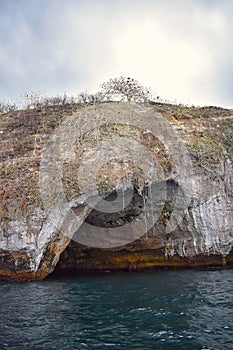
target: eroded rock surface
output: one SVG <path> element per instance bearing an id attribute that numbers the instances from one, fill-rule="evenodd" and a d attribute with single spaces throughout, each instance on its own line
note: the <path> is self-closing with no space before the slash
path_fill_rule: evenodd
<path id="1" fill-rule="evenodd" d="M 14 112 L 1 116 L 0 127 L 1 133 L 0 202 L 0 278 L 23 279 L 43 279 L 56 268 L 57 272 L 71 271 L 98 271 L 124 269 L 130 270 L 160 267 L 188 267 L 229 264 L 233 262 L 233 195 L 232 139 L 233 127 L 232 110 L 225 110 L 212 107 L 206 108 L 191 108 L 161 104 L 149 106 L 113 103 L 91 106 L 69 106 L 58 107 L 50 110 L 46 109 Z M 90 206 L 100 203 L 96 210 Z M 102 197 L 104 202 L 98 202 Z"/>

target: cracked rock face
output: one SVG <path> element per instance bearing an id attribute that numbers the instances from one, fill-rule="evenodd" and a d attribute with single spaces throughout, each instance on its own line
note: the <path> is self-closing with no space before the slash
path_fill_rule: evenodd
<path id="1" fill-rule="evenodd" d="M 0 278 L 21 279 L 41 279 L 53 272 L 101 271 L 122 269 L 131 270 L 161 267 L 188 267 L 218 265 L 222 266 L 233 262 L 233 198 L 232 189 L 233 181 L 232 146 L 232 111 L 213 108 L 196 109 L 163 104 L 152 106 L 115 103 L 109 103 L 93 106 L 76 106 L 76 113 L 67 106 L 56 110 L 22 111 L 2 116 L 0 127 L 2 131 L 0 181 Z"/>

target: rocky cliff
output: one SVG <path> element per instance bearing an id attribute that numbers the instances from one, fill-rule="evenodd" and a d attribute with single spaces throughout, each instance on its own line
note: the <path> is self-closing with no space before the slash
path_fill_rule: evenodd
<path id="1" fill-rule="evenodd" d="M 233 174 L 232 163 L 233 111 L 215 107 L 198 108 L 155 103 L 148 106 L 123 103 L 105 103 L 88 106 L 67 104 L 54 106 L 38 106 L 38 108 L 6 113 L 0 116 L 0 199 L 0 278 L 21 279 L 41 279 L 54 272 L 99 271 L 123 269 L 130 270 L 164 267 L 222 266 L 233 263 L 233 198 L 232 194 Z"/>

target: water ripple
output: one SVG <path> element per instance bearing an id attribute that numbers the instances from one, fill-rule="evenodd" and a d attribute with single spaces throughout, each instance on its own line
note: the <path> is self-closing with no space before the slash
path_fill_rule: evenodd
<path id="1" fill-rule="evenodd" d="M 97 275 L 81 276 L 71 279 L 54 279 L 33 283 L 0 283 L 0 349 L 24 350 L 55 349 L 69 350 L 78 349 L 123 349 L 194 350 L 208 349 L 217 350 L 229 350 L 233 348 L 233 330 L 232 315 L 233 305 L 232 270 L 216 271 L 176 271 L 158 272 L 101 274 Z"/>

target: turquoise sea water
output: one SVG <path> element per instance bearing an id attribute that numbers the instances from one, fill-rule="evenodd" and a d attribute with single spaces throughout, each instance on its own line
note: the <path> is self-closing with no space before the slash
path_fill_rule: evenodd
<path id="1" fill-rule="evenodd" d="M 40 282 L 0 283 L 0 349 L 49 349 L 130 349 L 197 350 L 204 349 L 227 350 L 233 349 L 233 270 L 218 270 L 206 271 L 187 270 L 183 271 L 166 271 L 127 273 L 110 273 L 62 278 L 50 279 Z"/>

